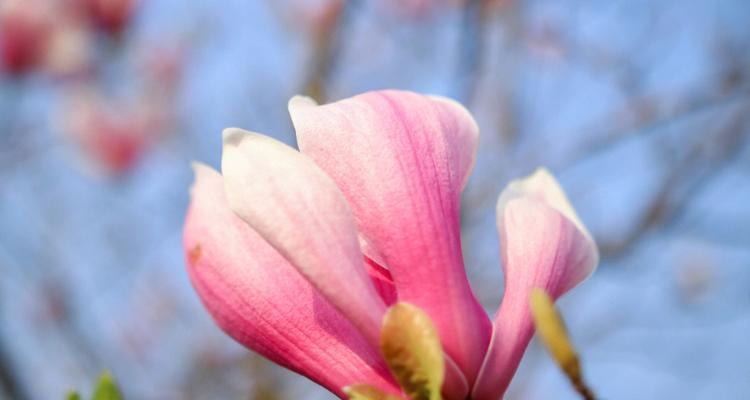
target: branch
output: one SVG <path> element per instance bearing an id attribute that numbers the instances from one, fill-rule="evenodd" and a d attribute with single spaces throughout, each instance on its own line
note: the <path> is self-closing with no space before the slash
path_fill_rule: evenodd
<path id="1" fill-rule="evenodd" d="M 625 127 L 618 127 L 601 135 L 597 135 L 592 139 L 585 143 L 571 156 L 554 167 L 557 170 L 567 169 L 593 155 L 599 154 L 620 144 L 622 140 L 655 132 L 668 125 L 693 116 L 712 111 L 727 105 L 750 98 L 750 87 L 741 87 L 732 92 L 725 94 L 701 97 L 696 99 L 686 101 L 667 114 L 651 116 L 629 129 Z"/>
<path id="2" fill-rule="evenodd" d="M 490 0 L 468 0 L 464 6 L 461 25 L 461 35 L 459 45 L 456 75 L 454 81 L 456 85 L 456 98 L 466 105 L 471 103 L 475 95 L 476 89 L 480 76 L 480 68 L 484 58 L 484 51 L 487 21 L 489 12 Z"/>
<path id="3" fill-rule="evenodd" d="M 8 353 L 0 341 L 0 394 L 4 394 L 8 396 L 8 398 L 18 400 L 26 400 L 31 398 L 22 387 L 15 374 L 13 373 L 12 362 Z"/>
<path id="4" fill-rule="evenodd" d="M 725 170 L 741 153 L 743 141 L 747 139 L 746 131 L 750 125 L 750 119 L 746 118 L 750 110 L 750 104 L 744 103 L 729 119 L 724 125 L 719 127 L 716 134 L 706 140 L 698 140 L 684 157 L 675 164 L 660 190 L 635 227 L 624 238 L 613 243 L 604 243 L 601 247 L 602 257 L 615 257 L 621 255 L 630 249 L 649 231 L 656 228 L 665 228 L 678 219 L 679 215 L 686 210 L 688 203 L 683 200 L 691 197 L 710 180 Z"/>
<path id="5" fill-rule="evenodd" d="M 313 38 L 313 51 L 309 75 L 304 86 L 304 92 L 320 103 L 327 101 L 326 84 L 338 61 L 342 46 L 344 31 L 354 12 L 354 8 L 358 5 L 356 1 L 348 0 L 331 0 L 323 18 L 318 25 L 314 27 Z"/>

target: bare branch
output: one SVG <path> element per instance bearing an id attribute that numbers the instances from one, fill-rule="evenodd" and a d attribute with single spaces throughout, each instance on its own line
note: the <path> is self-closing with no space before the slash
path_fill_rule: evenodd
<path id="1" fill-rule="evenodd" d="M 326 84 L 337 63 L 343 43 L 342 37 L 357 5 L 355 1 L 342 0 L 338 1 L 333 0 L 328 7 L 322 20 L 314 27 L 313 38 L 313 52 L 308 77 L 304 86 L 304 92 L 320 103 L 327 101 Z"/>
<path id="2" fill-rule="evenodd" d="M 12 367 L 13 364 L 8 353 L 4 347 L 2 342 L 0 340 L 0 394 L 4 394 L 8 396 L 8 398 L 16 400 L 26 400 L 30 398 L 23 388 L 19 381 L 17 379 Z"/>
<path id="3" fill-rule="evenodd" d="M 666 227 L 677 219 L 689 203 L 685 200 L 690 198 L 691 194 L 703 187 L 708 181 L 722 172 L 740 153 L 743 141 L 747 139 L 747 131 L 750 127 L 750 119 L 746 118 L 750 110 L 750 103 L 746 102 L 735 111 L 725 123 L 717 128 L 715 134 L 704 140 L 696 141 L 690 150 L 677 162 L 673 165 L 671 171 L 659 191 L 634 228 L 623 238 L 613 243 L 603 243 L 601 249 L 603 257 L 615 257 L 627 251 L 644 236 L 646 232 L 655 228 Z"/>

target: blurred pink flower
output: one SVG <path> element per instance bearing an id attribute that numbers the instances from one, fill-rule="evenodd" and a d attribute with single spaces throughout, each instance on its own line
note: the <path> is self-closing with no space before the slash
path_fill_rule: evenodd
<path id="1" fill-rule="evenodd" d="M 38 65 L 43 59 L 49 39 L 50 40 L 53 22 L 53 15 L 50 11 L 48 1 L 40 0 L 23 1 L 19 0 L 7 0 L 0 3 L 0 59 L 1 69 L 15 75 L 25 72 Z"/>
<path id="2" fill-rule="evenodd" d="M 89 93 L 77 93 L 64 112 L 66 131 L 89 159 L 97 170 L 108 175 L 119 175 L 132 169 L 141 156 L 162 132 L 167 122 L 163 114 L 163 106 L 143 99 L 136 102 L 124 104 L 114 104 L 111 100 Z"/>
<path id="3" fill-rule="evenodd" d="M 56 2 L 55 14 L 56 16 L 49 42 L 46 48 L 42 67 L 44 72 L 52 77 L 68 81 L 89 79 L 97 68 L 95 53 L 95 32 L 91 30 L 91 26 L 87 23 L 75 9 L 66 9 L 60 2 Z"/>
<path id="4" fill-rule="evenodd" d="M 235 129 L 225 129 L 222 174 L 198 164 L 184 231 L 184 244 L 190 277 L 203 302 L 220 327 L 238 341 L 275 362 L 304 375 L 344 398 L 343 387 L 363 382 L 402 397 L 377 348 L 383 314 L 396 298 L 424 309 L 435 323 L 445 352 L 448 371 L 443 389 L 446 400 L 493 400 L 501 398 L 530 339 L 533 330 L 527 303 L 531 288 L 542 287 L 557 298 L 588 276 L 599 261 L 596 246 L 552 176 L 543 169 L 528 178 L 511 183 L 498 200 L 498 228 L 502 242 L 506 292 L 493 323 L 476 300 L 465 274 L 460 237 L 460 195 L 473 167 L 479 129 L 467 110 L 452 100 L 406 92 L 383 90 L 320 106 L 308 98 L 296 97 L 288 103 L 301 152 L 266 136 Z"/>
<path id="5" fill-rule="evenodd" d="M 125 29 L 132 19 L 136 4 L 136 0 L 77 0 L 79 3 L 84 15 L 86 15 L 94 25 L 106 33 L 112 36 L 118 36 Z"/>
<path id="6" fill-rule="evenodd" d="M 346 0 L 274 0 L 269 2 L 270 6 L 278 13 L 282 21 L 295 30 L 301 30 L 305 33 L 315 36 L 319 35 L 332 29 L 343 11 Z"/>
<path id="7" fill-rule="evenodd" d="M 0 63 L 3 69 L 15 75 L 37 68 L 53 77 L 60 78 L 83 78 L 89 76 L 94 68 L 95 26 L 99 27 L 109 34 L 115 35 L 119 33 L 130 19 L 133 7 L 133 0 L 9 0 L 0 3 Z"/>

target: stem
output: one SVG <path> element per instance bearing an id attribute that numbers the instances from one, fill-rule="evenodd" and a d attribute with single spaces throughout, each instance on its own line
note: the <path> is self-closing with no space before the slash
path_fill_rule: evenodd
<path id="1" fill-rule="evenodd" d="M 577 380 L 573 381 L 574 388 L 581 396 L 585 400 L 595 400 L 596 397 L 589 387 L 584 383 L 582 379 Z"/>

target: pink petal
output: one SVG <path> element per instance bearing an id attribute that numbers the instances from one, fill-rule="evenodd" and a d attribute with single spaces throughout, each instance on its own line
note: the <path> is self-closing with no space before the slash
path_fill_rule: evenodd
<path id="1" fill-rule="evenodd" d="M 344 197 L 331 179 L 306 156 L 284 144 L 265 136 L 236 129 L 226 129 L 224 133 L 224 148 L 222 158 L 222 168 L 228 201 L 233 211 L 254 229 L 314 285 L 324 297 L 348 318 L 373 345 L 379 343 L 379 333 L 385 306 L 376 291 L 366 271 L 351 210 Z"/>
<path id="2" fill-rule="evenodd" d="M 501 398 L 514 374 L 533 333 L 533 327 L 528 302 L 531 290 L 536 287 L 545 289 L 555 299 L 574 287 L 592 273 L 598 262 L 598 252 L 596 246 L 588 232 L 583 226 L 559 185 L 546 170 L 540 169 L 532 176 L 522 180 L 512 182 L 499 198 L 497 211 L 499 231 L 503 253 L 503 265 L 506 287 L 501 306 L 495 317 L 493 338 L 472 398 L 478 400 L 495 400 Z"/>
<path id="3" fill-rule="evenodd" d="M 486 314 L 477 301 L 469 285 L 464 269 L 460 239 L 459 212 L 461 191 L 473 166 L 479 129 L 470 114 L 460 104 L 448 99 L 394 91 L 368 93 L 327 105 L 317 106 L 309 99 L 297 96 L 291 100 L 289 106 L 301 151 L 311 157 L 339 186 L 352 207 L 361 234 L 369 245 L 365 250 L 369 258 L 382 261 L 393 277 L 400 301 L 410 302 L 425 310 L 435 321 L 445 349 L 472 383 L 478 371 L 490 338 L 491 325 Z"/>
<path id="4" fill-rule="evenodd" d="M 344 399 L 342 388 L 355 383 L 367 383 L 392 393 L 399 392 L 377 350 L 371 346 L 352 324 L 335 309 L 297 272 L 295 268 L 259 235 L 231 211 L 225 197 L 222 176 L 208 167 L 196 165 L 196 182 L 192 189 L 192 198 L 184 229 L 184 244 L 190 277 L 204 304 L 220 327 L 238 341 L 275 362 L 304 375 L 324 386 Z"/>
<path id="5" fill-rule="evenodd" d="M 376 290 L 387 307 L 395 303 L 397 299 L 397 295 L 391 274 L 388 270 L 369 258 L 365 257 L 365 264 L 369 275 Z"/>

